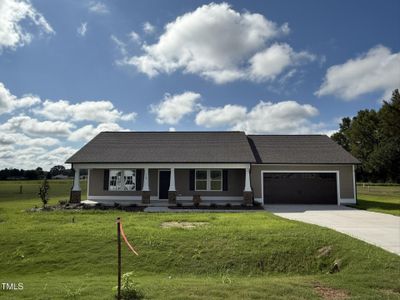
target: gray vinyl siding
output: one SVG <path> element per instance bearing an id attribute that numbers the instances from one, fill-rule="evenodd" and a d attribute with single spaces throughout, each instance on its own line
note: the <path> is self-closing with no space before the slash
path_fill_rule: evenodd
<path id="1" fill-rule="evenodd" d="M 228 169 L 228 191 L 190 191 L 189 186 L 189 169 L 175 169 L 175 183 L 177 194 L 177 196 L 191 196 L 195 194 L 199 194 L 203 196 L 243 196 L 245 177 L 245 169 Z M 104 169 L 89 169 L 89 190 L 88 194 L 91 196 L 141 196 L 141 191 L 105 191 L 103 187 L 104 179 Z M 149 187 L 151 196 L 158 196 L 158 169 L 149 169 Z"/>
<path id="2" fill-rule="evenodd" d="M 348 198 L 355 199 L 353 184 L 353 172 L 352 165 L 314 165 L 316 166 L 309 165 L 305 166 L 299 165 L 269 165 L 266 164 L 262 165 L 252 165 L 250 177 L 251 177 L 251 183 L 255 198 L 262 198 L 261 171 L 275 171 L 273 170 L 294 171 L 339 171 L 340 189 L 340 197 L 343 199 Z"/>

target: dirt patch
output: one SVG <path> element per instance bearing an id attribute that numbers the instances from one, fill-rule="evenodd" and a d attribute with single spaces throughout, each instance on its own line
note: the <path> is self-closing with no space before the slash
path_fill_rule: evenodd
<path id="1" fill-rule="evenodd" d="M 350 297 L 348 292 L 344 290 L 336 289 L 329 287 L 323 286 L 319 283 L 315 283 L 314 285 L 314 289 L 320 297 L 325 300 L 345 300 L 350 298 Z"/>
<path id="2" fill-rule="evenodd" d="M 328 245 L 330 246 L 325 246 L 319 249 L 318 248 L 317 254 L 317 258 L 326 257 L 324 256 L 329 256 L 332 250 L 332 246 Z"/>
<path id="3" fill-rule="evenodd" d="M 210 224 L 207 222 L 183 222 L 171 221 L 169 222 L 165 222 L 161 223 L 161 227 L 164 228 L 176 228 L 191 229 L 205 226 Z"/>
<path id="4" fill-rule="evenodd" d="M 383 293 L 388 296 L 399 296 L 400 294 L 400 288 L 396 289 L 381 289 L 382 293 Z"/>

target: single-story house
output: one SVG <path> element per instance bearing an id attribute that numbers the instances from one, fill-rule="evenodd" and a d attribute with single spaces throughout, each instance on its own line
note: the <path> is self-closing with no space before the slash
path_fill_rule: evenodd
<path id="1" fill-rule="evenodd" d="M 81 169 L 88 169 L 87 199 L 106 204 L 138 204 L 151 205 L 185 203 L 196 201 L 208 204 L 244 203 L 249 204 L 256 202 L 264 204 L 341 204 L 356 203 L 356 186 L 354 170 L 359 161 L 328 137 L 324 135 L 247 135 L 243 132 L 101 132 L 65 162 L 71 164 L 75 172 L 74 184 L 71 191 L 71 202 L 80 201 L 81 191 L 79 184 L 79 173 Z"/>

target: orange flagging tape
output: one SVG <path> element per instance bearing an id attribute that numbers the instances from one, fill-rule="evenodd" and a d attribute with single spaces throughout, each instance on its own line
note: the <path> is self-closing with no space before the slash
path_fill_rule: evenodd
<path id="1" fill-rule="evenodd" d="M 121 234 L 125 242 L 132 252 L 138 256 L 139 255 L 128 241 L 126 237 L 122 227 L 122 223 L 121 222 L 119 223 Z"/>

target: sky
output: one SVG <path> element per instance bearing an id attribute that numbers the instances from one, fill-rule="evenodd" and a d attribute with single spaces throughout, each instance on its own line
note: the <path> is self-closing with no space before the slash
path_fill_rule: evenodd
<path id="1" fill-rule="evenodd" d="M 131 130 L 141 131 L 237 130 L 255 134 L 331 134 L 338 129 L 341 118 L 355 115 L 360 109 L 379 109 L 383 99 L 389 100 L 392 91 L 400 86 L 400 1 L 328 0 L 287 1 L 283 0 L 214 2 L 194 1 L 66 0 L 0 0 L 0 169 L 13 167 L 26 169 L 40 167 L 46 170 L 60 164 L 101 131 Z"/>

